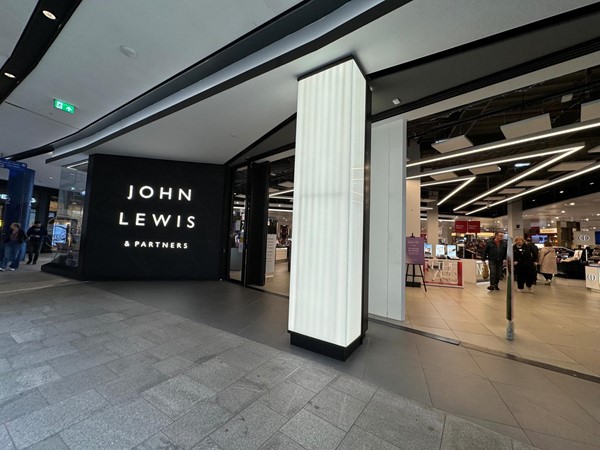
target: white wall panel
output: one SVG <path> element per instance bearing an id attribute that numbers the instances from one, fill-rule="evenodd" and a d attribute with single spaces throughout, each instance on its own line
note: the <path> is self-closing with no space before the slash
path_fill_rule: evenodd
<path id="1" fill-rule="evenodd" d="M 406 150 L 405 121 L 399 121 L 392 124 L 377 126 L 372 128 L 371 156 L 371 174 L 369 268 L 369 313 L 398 320 L 404 320 L 405 308 L 404 303 L 405 293 L 404 278 L 405 268 L 404 264 L 406 225 L 405 221 L 406 195 L 405 183 L 406 177 Z"/>
<path id="2" fill-rule="evenodd" d="M 364 184 L 366 87 L 364 78 L 354 61 L 347 61 L 299 81 L 297 136 L 296 145 L 294 193 L 294 239 L 291 270 L 289 327 L 290 331 L 337 345 L 346 347 L 358 338 L 361 332 Z"/>

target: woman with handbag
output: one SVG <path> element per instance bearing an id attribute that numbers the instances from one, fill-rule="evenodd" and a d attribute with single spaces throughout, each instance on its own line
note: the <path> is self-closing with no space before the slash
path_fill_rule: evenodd
<path id="1" fill-rule="evenodd" d="M 544 243 L 544 247 L 540 250 L 538 260 L 539 265 L 540 269 L 540 273 L 544 276 L 546 285 L 550 285 L 552 281 L 553 275 L 557 273 L 557 261 L 556 263 L 557 256 L 555 251 L 550 242 L 548 240 Z"/>
<path id="2" fill-rule="evenodd" d="M 513 252 L 515 275 L 518 287 L 516 292 L 522 292 L 525 285 L 527 288 L 528 292 L 532 292 L 532 286 L 535 276 L 535 260 L 533 252 L 530 246 L 528 246 L 522 236 L 517 236 L 514 241 Z"/>

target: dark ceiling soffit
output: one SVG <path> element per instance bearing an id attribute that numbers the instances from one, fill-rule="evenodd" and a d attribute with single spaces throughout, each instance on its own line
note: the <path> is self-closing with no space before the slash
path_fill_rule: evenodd
<path id="1" fill-rule="evenodd" d="M 0 103 L 4 102 L 12 92 L 27 76 L 37 65 L 79 5 L 82 0 L 39 0 L 12 53 L 0 70 Z M 44 10 L 51 12 L 56 16 L 56 20 L 51 20 L 43 15 Z M 7 72 L 12 73 L 17 78 L 11 79 L 3 75 Z"/>
<path id="2" fill-rule="evenodd" d="M 343 24 L 326 34 L 314 40 L 279 57 L 252 69 L 236 77 L 182 102 L 115 133 L 88 146 L 48 159 L 47 162 L 51 162 L 71 156 L 102 144 L 134 130 L 185 108 L 245 82 L 315 51 L 337 40 L 379 18 L 414 0 L 387 0 L 375 6 L 361 15 Z M 80 132 L 63 140 L 57 141 L 50 146 L 52 150 L 67 143 L 75 141 L 87 136 Z M 49 152 L 46 150 L 37 152 L 34 156 Z M 19 154 L 14 155 L 14 159 L 22 159 Z M 47 145 L 41 148 L 48 148 Z M 101 129 L 109 125 L 104 125 Z"/>
<path id="3" fill-rule="evenodd" d="M 369 80 L 373 80 L 431 62 L 446 58 L 501 41 L 545 28 L 589 15 L 600 11 L 600 2 L 548 18 L 496 34 L 430 55 L 395 66 L 387 68 L 377 72 L 373 72 L 368 76 Z"/>
<path id="4" fill-rule="evenodd" d="M 295 113 L 272 129 L 243 150 L 233 157 L 228 160 L 224 165 L 230 166 L 234 164 L 237 160 L 241 158 L 253 149 L 259 145 L 264 142 L 294 121 L 296 120 L 297 113 Z"/>
<path id="5" fill-rule="evenodd" d="M 419 108 L 437 103 L 472 91 L 490 86 L 523 75 L 571 60 L 600 50 L 600 38 L 576 46 L 506 69 L 489 76 L 486 76 L 418 100 L 377 114 L 372 117 L 373 123 L 399 115 Z"/>

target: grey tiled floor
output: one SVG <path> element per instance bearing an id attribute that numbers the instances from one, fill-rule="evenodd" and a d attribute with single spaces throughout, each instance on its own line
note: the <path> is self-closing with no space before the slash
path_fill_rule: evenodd
<path id="1" fill-rule="evenodd" d="M 517 449 L 532 444 L 541 448 L 597 448 L 600 436 L 600 385 L 457 347 L 371 323 L 366 341 L 347 362 L 334 361 L 290 346 L 286 331 L 287 300 L 227 283 L 195 282 L 147 282 L 75 283 L 42 273 L 25 271 L 0 275 L 0 448 L 98 449 L 394 449 L 398 448 Z"/>

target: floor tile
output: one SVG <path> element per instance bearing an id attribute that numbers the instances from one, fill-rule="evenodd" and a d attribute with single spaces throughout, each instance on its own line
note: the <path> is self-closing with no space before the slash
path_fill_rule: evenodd
<path id="1" fill-rule="evenodd" d="M 171 441 L 169 438 L 162 433 L 159 432 L 145 441 L 141 445 L 136 446 L 134 450 L 184 450 L 184 448 L 179 446 Z"/>
<path id="2" fill-rule="evenodd" d="M 19 354 L 8 359 L 14 369 L 20 369 L 45 362 L 62 356 L 78 352 L 78 349 L 68 344 L 63 344 L 50 347 L 45 347 L 39 350 L 27 353 Z"/>
<path id="3" fill-rule="evenodd" d="M 146 367 L 151 366 L 160 361 L 156 356 L 144 352 L 140 352 L 131 355 L 122 357 L 118 359 L 106 363 L 105 366 L 118 375 L 122 374 L 134 368 Z"/>
<path id="4" fill-rule="evenodd" d="M 2 374 L 10 371 L 14 369 L 12 367 L 6 358 L 0 358 L 0 375 L 2 375 Z"/>
<path id="5" fill-rule="evenodd" d="M 10 433 L 17 448 L 24 448 L 49 437 L 105 408 L 108 404 L 96 391 L 90 390 L 59 403 L 18 418 L 12 421 L 7 423 L 7 428 Z"/>
<path id="6" fill-rule="evenodd" d="M 272 357 L 256 353 L 241 346 L 220 354 L 219 359 L 233 366 L 237 367 L 246 371 L 250 371 L 254 370 L 269 360 Z"/>
<path id="7" fill-rule="evenodd" d="M 598 450 L 600 446 L 566 439 L 526 430 L 526 432 L 533 445 L 537 448 L 548 450 Z"/>
<path id="8" fill-rule="evenodd" d="M 186 375 L 196 380 L 216 392 L 220 391 L 242 378 L 247 372 L 243 369 L 229 365 L 218 358 L 213 358 L 184 372 Z"/>
<path id="9" fill-rule="evenodd" d="M 519 425 L 490 381 L 483 379 L 439 371 L 424 369 L 428 384 L 433 406 L 449 413 L 481 418 L 487 420 L 513 426 Z"/>
<path id="10" fill-rule="evenodd" d="M 366 403 L 332 388 L 326 388 L 309 401 L 305 408 L 308 411 L 326 420 L 337 427 L 347 432 L 351 429 L 359 415 L 361 414 L 365 407 Z"/>
<path id="11" fill-rule="evenodd" d="M 4 423 L 15 419 L 21 416 L 29 414 L 48 406 L 48 402 L 36 388 L 17 395 L 0 400 L 0 423 Z"/>
<path id="12" fill-rule="evenodd" d="M 402 448 L 438 448 L 441 440 L 445 415 L 439 411 L 422 405 L 416 402 L 379 389 L 357 420 L 356 425 L 386 441 Z"/>
<path id="13" fill-rule="evenodd" d="M 257 369 L 246 375 L 246 378 L 253 382 L 268 388 L 272 387 L 291 376 L 302 366 L 302 362 L 297 359 L 280 356 L 278 356 L 261 365 Z"/>
<path id="14" fill-rule="evenodd" d="M 69 450 L 69 449 L 59 435 L 54 435 L 27 448 L 27 450 Z"/>
<path id="15" fill-rule="evenodd" d="M 441 450 L 487 449 L 502 450 L 513 450 L 512 441 L 510 438 L 501 435 L 459 418 L 447 415 L 442 440 Z"/>
<path id="16" fill-rule="evenodd" d="M 133 337 L 108 342 L 104 345 L 108 350 L 116 354 L 121 356 L 125 356 L 129 355 L 146 350 L 155 345 L 154 343 L 143 338 L 139 336 L 131 336 Z"/>
<path id="17" fill-rule="evenodd" d="M 357 426 L 353 426 L 351 430 L 347 434 L 341 443 L 337 450 L 400 450 L 400 448 L 391 444 L 368 432 Z"/>
<path id="18" fill-rule="evenodd" d="M 211 433 L 232 417 L 232 414 L 217 404 L 214 398 L 200 403 L 191 411 L 184 415 L 161 431 L 175 443 L 180 446 L 187 449 L 191 448 L 203 440 Z"/>
<path id="19" fill-rule="evenodd" d="M 341 442 L 345 435 L 344 431 L 334 426 L 328 422 L 303 409 L 287 423 L 283 427 L 280 431 L 308 450 L 323 450 L 336 449 Z"/>
<path id="20" fill-rule="evenodd" d="M 147 401 L 173 419 L 178 417 L 192 409 L 196 403 L 214 396 L 214 392 L 202 384 L 184 375 L 179 375 L 145 391 L 142 395 Z"/>
<path id="21" fill-rule="evenodd" d="M 16 446 L 14 446 L 11 438 L 4 425 L 0 425 L 0 448 L 7 450 L 14 450 Z"/>
<path id="22" fill-rule="evenodd" d="M 112 407 L 72 426 L 59 434 L 71 450 L 81 450 L 129 448 L 133 447 L 141 443 L 170 423 L 170 419 L 143 399 L 139 399 L 133 402 Z"/>
<path id="23" fill-rule="evenodd" d="M 364 402 L 369 402 L 372 398 L 377 390 L 377 386 L 350 376 L 341 375 L 330 383 L 330 386 L 338 390 L 354 397 Z"/>
<path id="24" fill-rule="evenodd" d="M 119 356 L 114 353 L 107 350 L 95 350 L 91 351 L 82 351 L 54 359 L 49 362 L 60 375 L 65 376 L 107 363 L 108 362 L 118 358 Z"/>
<path id="25" fill-rule="evenodd" d="M 527 436 L 523 430 L 519 427 L 515 427 L 506 425 L 477 418 L 466 416 L 461 415 L 456 416 L 480 426 L 496 432 L 508 437 L 512 439 L 523 443 L 528 446 L 531 444 Z"/>
<path id="26" fill-rule="evenodd" d="M 277 432 L 266 442 L 261 446 L 259 450 L 304 450 L 304 448 L 281 432 Z"/>
<path id="27" fill-rule="evenodd" d="M 51 367 L 47 365 L 40 366 L 13 371 L 4 374 L 0 376 L 0 401 L 31 389 L 59 379 L 62 377 Z"/>
<path id="28" fill-rule="evenodd" d="M 133 400 L 139 397 L 141 393 L 165 381 L 168 377 L 157 370 L 147 366 L 146 368 L 136 369 L 130 371 L 110 382 L 97 387 L 96 390 L 107 399 L 110 403 L 115 404 Z"/>
<path id="29" fill-rule="evenodd" d="M 274 411 L 288 418 L 292 418 L 296 414 L 315 396 L 315 393 L 294 383 L 285 381 L 272 388 L 260 398 L 260 402 L 264 404 Z"/>
<path id="30" fill-rule="evenodd" d="M 217 430 L 210 435 L 211 439 L 225 450 L 248 450 L 257 449 L 264 443 L 278 430 L 285 424 L 287 419 L 271 410 L 259 402 L 255 402 Z"/>
<path id="31" fill-rule="evenodd" d="M 528 431 L 533 431 L 570 440 L 574 440 L 591 444 L 598 443 L 600 436 L 600 424 L 590 416 L 575 402 L 564 395 L 560 395 L 530 390 L 508 385 L 494 384 L 497 390 L 513 413 L 522 428 Z"/>
<path id="32" fill-rule="evenodd" d="M 233 414 L 236 414 L 251 404 L 262 396 L 267 393 L 267 388 L 253 382 L 247 379 L 242 378 L 217 394 L 217 403 L 223 408 Z"/>
<path id="33" fill-rule="evenodd" d="M 222 448 L 216 444 L 213 440 L 209 438 L 206 438 L 203 440 L 195 446 L 194 446 L 192 450 L 222 450 Z"/>
<path id="34" fill-rule="evenodd" d="M 309 364 L 305 365 L 301 366 L 287 377 L 287 380 L 293 382 L 314 392 L 319 392 L 323 389 L 340 374 L 336 371 L 330 368 Z"/>
<path id="35" fill-rule="evenodd" d="M 117 378 L 117 375 L 102 365 L 84 371 L 73 374 L 56 381 L 40 386 L 38 389 L 48 402 L 52 404 L 60 402 L 72 396 L 88 390 L 97 385 L 107 383 Z"/>
<path id="36" fill-rule="evenodd" d="M 177 355 L 161 360 L 152 366 L 162 373 L 168 376 L 174 376 L 184 372 L 193 366 L 193 363 L 190 361 Z"/>

